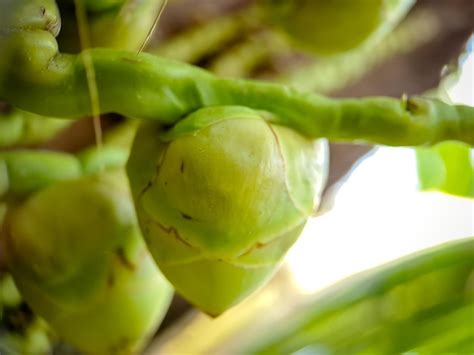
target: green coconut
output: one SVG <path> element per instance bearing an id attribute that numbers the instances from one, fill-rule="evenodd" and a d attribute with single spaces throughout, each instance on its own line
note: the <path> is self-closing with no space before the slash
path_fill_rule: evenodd
<path id="1" fill-rule="evenodd" d="M 179 293 L 191 303 L 210 315 L 217 316 L 246 297 L 265 283 L 273 274 L 286 252 L 299 236 L 307 220 L 317 205 L 326 179 L 327 163 L 327 143 L 323 140 L 313 141 L 286 127 L 270 124 L 259 112 L 243 107 L 224 106 L 200 109 L 184 119 L 168 131 L 155 124 L 147 124 L 140 128 L 134 143 L 127 168 L 140 225 L 149 248 L 161 270 Z"/>
<path id="2" fill-rule="evenodd" d="M 138 352 L 160 323 L 169 305 L 172 294 L 172 288 L 157 268 L 142 239 L 123 172 L 118 171 L 60 182 L 40 190 L 19 206 L 8 209 L 2 237 L 8 265 L 17 286 L 25 300 L 35 313 L 44 318 L 58 335 L 79 349 L 89 353 L 112 354 L 134 354 Z"/>
<path id="3" fill-rule="evenodd" d="M 357 47 L 369 39 L 386 33 L 395 26 L 414 4 L 414 0 L 283 0 L 263 0 L 264 6 L 268 15 L 267 20 L 283 33 L 296 46 L 318 54 L 328 55 L 347 51 Z"/>

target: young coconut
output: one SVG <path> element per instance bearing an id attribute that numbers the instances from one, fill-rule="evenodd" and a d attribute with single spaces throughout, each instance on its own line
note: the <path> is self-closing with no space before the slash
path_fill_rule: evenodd
<path id="1" fill-rule="evenodd" d="M 265 9 L 268 14 L 267 20 L 288 37 L 289 41 L 298 47 L 318 54 L 329 55 L 347 51 L 357 47 L 369 39 L 389 32 L 404 16 L 415 2 L 414 0 L 299 0 L 262 0 Z"/>
<path id="2" fill-rule="evenodd" d="M 140 350 L 145 341 L 156 329 L 167 309 L 172 295 L 172 289 L 157 268 L 147 250 L 140 233 L 123 171 L 117 171 L 59 182 L 40 190 L 16 207 L 12 206 L 7 213 L 2 235 L 3 246 L 9 268 L 22 295 L 34 312 L 43 317 L 58 335 L 79 349 L 89 353 L 112 354 L 135 354 Z"/>
<path id="3" fill-rule="evenodd" d="M 224 106 L 200 109 L 182 120 L 167 132 L 158 124 L 147 124 L 140 128 L 134 143 L 127 168 L 140 225 L 146 241 L 160 269 L 181 295 L 206 313 L 216 316 L 236 304 L 265 283 L 272 276 L 285 253 L 295 241 L 318 203 L 326 178 L 328 149 L 326 140 L 311 140 L 286 127 L 270 124 L 261 113 L 244 107 Z"/>

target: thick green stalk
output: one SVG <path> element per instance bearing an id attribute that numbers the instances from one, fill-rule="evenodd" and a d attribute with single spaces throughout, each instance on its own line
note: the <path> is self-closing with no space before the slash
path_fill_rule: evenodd
<path id="1" fill-rule="evenodd" d="M 0 148 L 18 145 L 28 145 L 37 144 L 46 141 L 51 138 L 63 129 L 70 123 L 66 120 L 40 116 L 14 108 L 10 108 L 5 114 L 0 111 Z"/>
<path id="2" fill-rule="evenodd" d="M 13 199 L 24 199 L 32 193 L 53 183 L 58 181 L 77 178 L 81 176 L 82 172 L 82 168 L 77 158 L 69 154 L 53 152 L 29 151 L 9 151 L 0 153 L 0 202 L 4 202 Z"/>
<path id="3" fill-rule="evenodd" d="M 137 50 L 143 45 L 159 11 L 163 4 L 164 0 L 147 0 L 143 1 L 129 0 L 125 1 L 109 0 L 92 2 L 85 0 L 84 5 L 88 7 L 88 21 L 89 31 L 92 35 L 90 39 L 92 47 L 108 47 L 118 49 Z M 9 108 L 4 113 L 0 112 L 0 147 L 37 144 L 48 140 L 69 124 L 66 120 L 40 116 L 14 108 Z M 74 5 L 74 1 L 63 0 L 57 2 L 61 9 L 62 18 L 61 25 L 61 36 L 58 40 L 62 50 L 75 53 L 80 51 L 79 37 Z M 17 5 L 11 4 L 13 11 Z"/>
<path id="4" fill-rule="evenodd" d="M 24 109 L 47 115 L 62 117 L 79 117 L 91 113 L 83 56 L 90 55 L 96 74 L 101 108 L 102 112 L 116 112 L 128 116 L 159 121 L 163 124 L 173 124 L 186 115 L 202 107 L 221 105 L 241 105 L 270 112 L 270 119 L 275 123 L 289 126 L 310 137 L 325 137 L 335 140 L 366 141 L 380 144 L 409 146 L 435 143 L 444 140 L 458 140 L 474 145 L 474 108 L 463 106 L 452 106 L 436 100 L 417 97 L 401 100 L 379 97 L 360 99 L 337 100 L 300 92 L 281 85 L 249 81 L 226 80 L 217 78 L 207 72 L 195 67 L 145 54 L 136 55 L 130 53 L 104 49 L 91 49 L 78 55 L 66 55 L 60 54 L 54 37 L 59 19 L 53 1 L 36 1 L 50 5 L 42 18 L 24 22 L 25 18 L 19 18 L 20 22 L 8 21 L 0 29 L 0 41 L 7 44 L 10 57 L 0 70 L 0 97 Z M 38 30 L 24 30 L 32 26 Z"/>
<path id="5" fill-rule="evenodd" d="M 246 81 L 246 82 L 219 80 L 222 93 L 220 99 L 226 104 L 239 104 L 270 112 L 276 115 L 269 119 L 277 123 L 289 126 L 310 137 L 325 137 L 332 140 L 363 141 L 386 145 L 405 146 L 428 144 L 450 139 L 463 141 L 469 144 L 474 145 L 474 108 L 460 105 L 449 105 L 438 100 L 419 97 L 397 99 L 382 97 L 370 97 L 362 99 L 332 99 L 312 94 L 305 94 L 281 85 Z"/>
<path id="6" fill-rule="evenodd" d="M 82 152 L 77 156 L 67 153 L 48 151 L 19 150 L 0 152 L 0 203 L 12 201 L 22 200 L 37 191 L 61 181 L 75 179 L 85 175 L 93 175 L 108 170 L 124 167 L 129 155 L 128 147 L 124 148 L 106 144 L 99 149 L 93 147 Z"/>

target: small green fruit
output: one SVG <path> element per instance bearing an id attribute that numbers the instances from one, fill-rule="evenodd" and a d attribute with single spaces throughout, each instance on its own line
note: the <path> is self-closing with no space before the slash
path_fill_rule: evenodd
<path id="1" fill-rule="evenodd" d="M 136 137 L 127 168 L 141 228 L 150 249 L 160 268 L 181 295 L 208 314 L 216 316 L 237 303 L 261 286 L 272 276 L 285 253 L 295 241 L 319 200 L 326 176 L 327 142 L 311 140 L 286 127 L 270 124 L 258 112 L 242 107 L 212 107 L 199 110 L 181 121 L 165 134 L 158 125 L 151 124 L 143 126 Z"/>
<path id="2" fill-rule="evenodd" d="M 334 54 L 350 50 L 360 45 L 368 39 L 380 32 L 384 32 L 391 28 L 404 16 L 415 0 L 284 0 L 263 0 L 266 11 L 269 15 L 267 20 L 286 35 L 292 43 L 299 47 L 318 54 Z"/>
<path id="3" fill-rule="evenodd" d="M 156 267 L 142 239 L 123 173 L 105 174 L 57 183 L 37 192 L 24 203 L 8 212 L 3 231 L 3 245 L 6 251 L 8 266 L 23 297 L 35 312 L 46 320 L 58 335 L 82 351 L 103 354 L 136 353 L 156 328 L 167 310 L 172 294 L 172 289 Z"/>

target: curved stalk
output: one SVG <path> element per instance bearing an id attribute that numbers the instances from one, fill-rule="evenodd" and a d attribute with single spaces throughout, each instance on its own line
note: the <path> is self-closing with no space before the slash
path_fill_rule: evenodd
<path id="1" fill-rule="evenodd" d="M 57 32 L 59 17 L 53 1 L 37 1 L 41 3 L 50 5 L 41 19 L 22 17 L 19 22 L 9 21 L 0 29 L 0 41 L 7 42 L 10 57 L 3 66 L 3 79 L 0 83 L 0 97 L 24 109 L 47 115 L 62 117 L 80 117 L 91 113 L 83 57 L 90 56 L 97 76 L 97 84 L 100 95 L 100 107 L 102 112 L 114 112 L 137 118 L 153 120 L 169 126 L 199 108 L 220 105 L 240 105 L 269 112 L 271 122 L 289 126 L 310 137 L 326 137 L 333 140 L 365 141 L 380 144 L 410 146 L 436 143 L 445 140 L 457 140 L 474 145 L 474 108 L 463 106 L 452 106 L 436 100 L 418 97 L 397 99 L 380 97 L 338 100 L 300 92 L 281 85 L 250 81 L 219 79 L 205 71 L 189 65 L 160 58 L 144 53 L 137 55 L 126 52 L 104 49 L 89 49 L 78 55 L 59 54 L 54 36 Z"/>

